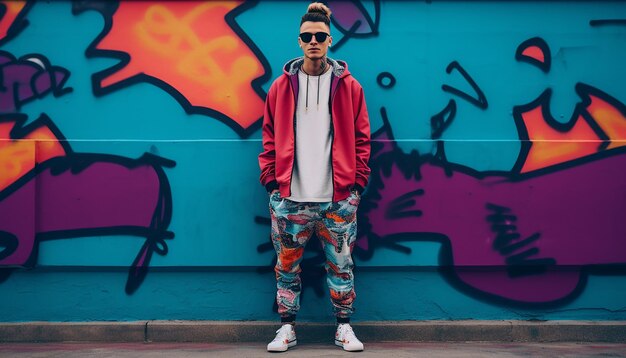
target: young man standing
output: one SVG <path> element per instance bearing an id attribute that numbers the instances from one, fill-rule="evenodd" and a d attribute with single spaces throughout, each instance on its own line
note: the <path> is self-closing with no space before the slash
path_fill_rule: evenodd
<path id="1" fill-rule="evenodd" d="M 284 351 L 297 344 L 294 327 L 301 289 L 300 267 L 305 245 L 314 233 L 321 241 L 326 257 L 327 282 L 337 322 L 335 343 L 348 351 L 363 351 L 363 344 L 358 340 L 349 324 L 355 294 L 354 289 L 353 263 L 351 254 L 356 237 L 356 213 L 361 194 L 367 184 L 370 171 L 368 164 L 370 153 L 370 126 L 362 87 L 349 72 L 346 63 L 328 58 L 327 52 L 332 43 L 330 32 L 330 10 L 323 3 L 311 3 L 301 21 L 298 42 L 305 56 L 288 61 L 284 68 L 284 72 L 272 85 L 267 96 L 262 132 L 263 136 L 263 151 L 259 156 L 261 171 L 260 180 L 270 194 L 269 203 L 272 224 L 271 238 L 277 254 L 276 274 L 278 311 L 283 325 L 277 332 L 276 338 L 266 346 L 268 351 Z"/>

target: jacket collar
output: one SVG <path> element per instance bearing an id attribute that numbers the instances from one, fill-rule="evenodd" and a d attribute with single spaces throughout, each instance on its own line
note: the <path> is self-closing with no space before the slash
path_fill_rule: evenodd
<path id="1" fill-rule="evenodd" d="M 349 74 L 348 67 L 346 62 L 341 60 L 335 60 L 331 58 L 327 57 L 326 59 L 328 63 L 332 66 L 333 71 L 333 75 L 338 78 L 343 77 Z M 290 76 L 295 75 L 304 63 L 304 57 L 298 57 L 288 61 L 283 68 L 284 73 Z"/>

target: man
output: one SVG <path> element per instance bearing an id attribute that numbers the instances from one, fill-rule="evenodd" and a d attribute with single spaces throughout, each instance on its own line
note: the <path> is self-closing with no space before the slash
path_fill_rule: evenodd
<path id="1" fill-rule="evenodd" d="M 272 225 L 271 236 L 277 255 L 276 271 L 278 312 L 283 325 L 277 332 L 276 338 L 266 346 L 268 351 L 284 351 L 296 345 L 295 322 L 301 289 L 300 266 L 305 245 L 314 233 L 321 240 L 326 257 L 326 269 L 330 295 L 337 321 L 335 343 L 347 351 L 362 351 L 364 345 L 357 339 L 349 323 L 355 297 L 352 259 L 351 254 L 356 237 L 356 213 L 361 194 L 367 184 L 370 171 L 368 164 L 370 153 L 370 126 L 362 87 L 349 73 L 346 63 L 328 58 L 327 52 L 332 43 L 330 32 L 330 9 L 321 3 L 312 3 L 301 20 L 298 42 L 305 56 L 287 62 L 282 75 L 274 81 L 267 96 L 263 125 L 263 151 L 259 156 L 261 171 L 260 180 L 270 195 L 269 203 Z"/>

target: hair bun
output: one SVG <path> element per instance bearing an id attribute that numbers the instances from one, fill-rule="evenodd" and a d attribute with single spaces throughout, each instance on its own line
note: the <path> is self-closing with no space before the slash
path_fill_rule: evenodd
<path id="1" fill-rule="evenodd" d="M 310 4 L 309 4 L 307 12 L 310 13 L 319 13 L 329 18 L 330 18 L 331 14 L 331 10 L 324 4 L 320 2 L 314 2 Z"/>

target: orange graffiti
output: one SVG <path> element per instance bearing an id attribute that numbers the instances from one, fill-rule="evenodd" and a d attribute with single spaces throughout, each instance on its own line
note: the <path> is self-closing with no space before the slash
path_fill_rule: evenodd
<path id="1" fill-rule="evenodd" d="M 169 85 L 192 106 L 212 109 L 226 116 L 245 129 L 261 118 L 263 113 L 263 99 L 254 91 L 251 82 L 264 74 L 263 65 L 253 52 L 224 19 L 230 11 L 241 5 L 244 1 L 202 2 L 189 1 L 167 2 L 120 2 L 119 8 L 113 16 L 112 29 L 98 45 L 98 49 L 126 52 L 130 57 L 129 62 L 118 71 L 102 79 L 100 86 L 104 88 L 141 74 L 152 77 Z"/>
<path id="2" fill-rule="evenodd" d="M 51 158 L 66 155 L 65 150 L 55 135 L 50 128 L 44 125 L 38 127 L 22 138 L 18 139 L 11 139 L 9 134 L 16 122 L 2 122 L 0 125 L 0 192 L 13 183 L 25 174 L 34 168 L 35 164 L 41 163 Z"/>
<path id="3" fill-rule="evenodd" d="M 521 172 L 528 172 L 561 163 L 595 153 L 598 149 L 599 145 L 597 135 L 589 125 L 580 116 L 577 120 L 575 125 L 568 132 L 562 132 L 555 129 L 548 124 L 545 119 L 542 112 L 542 105 L 528 112 L 523 113 L 522 117 L 528 131 L 529 138 L 532 142 L 531 148 Z M 589 138 L 596 139 L 590 141 Z"/>
<path id="4" fill-rule="evenodd" d="M 591 102 L 587 108 L 588 113 L 593 117 L 600 128 L 607 136 L 611 142 L 607 148 L 608 149 L 612 149 L 626 145 L 626 142 L 623 141 L 626 136 L 626 117 L 617 108 L 606 101 L 596 96 L 589 95 Z"/>
<path id="5" fill-rule="evenodd" d="M 20 12 L 24 9 L 26 5 L 26 1 L 0 1 L 0 6 L 4 6 L 6 9 L 4 16 L 0 20 L 0 40 L 6 37 L 8 33 L 9 27 L 13 24 Z"/>
<path id="6" fill-rule="evenodd" d="M 528 138 L 532 144 L 521 171 L 523 173 L 551 166 L 593 154 L 604 149 L 609 150 L 626 145 L 626 116 L 618 107 L 624 107 L 621 103 L 596 89 L 586 86 L 578 91 L 587 106 L 580 106 L 576 111 L 574 125 L 565 131 L 556 129 L 549 123 L 544 114 L 545 103 L 520 114 L 528 133 Z M 610 97 L 610 101 L 604 100 L 599 96 Z M 595 95 L 589 91 L 600 93 Z"/>

